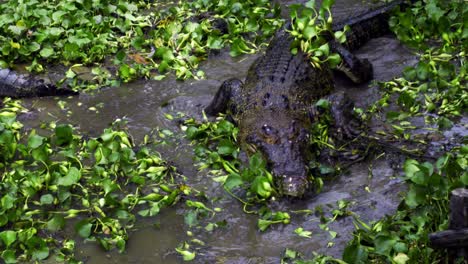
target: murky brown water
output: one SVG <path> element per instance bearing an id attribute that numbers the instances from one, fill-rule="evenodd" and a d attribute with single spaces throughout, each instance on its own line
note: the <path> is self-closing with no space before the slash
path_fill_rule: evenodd
<path id="1" fill-rule="evenodd" d="M 71 111 L 69 115 L 58 107 L 56 99 L 48 98 L 29 101 L 36 112 L 34 120 L 27 120 L 29 126 L 36 127 L 42 122 L 57 120 L 75 125 L 85 134 L 97 135 L 116 118 L 126 118 L 132 134 L 137 140 L 157 128 L 165 128 L 181 134 L 176 122 L 165 119 L 164 114 L 182 112 L 190 116 L 200 116 L 201 111 L 209 102 L 223 80 L 234 77 L 243 79 L 250 65 L 258 55 L 254 55 L 232 58 L 225 52 L 210 58 L 202 67 L 206 74 L 206 80 L 199 81 L 191 80 L 183 82 L 171 78 L 161 81 L 139 81 L 113 88 L 103 90 L 93 95 L 83 95 L 68 99 L 59 99 L 67 102 L 67 108 Z M 172 160 L 188 179 L 188 184 L 206 192 L 209 197 L 218 201 L 210 206 L 224 209 L 209 221 L 227 221 L 227 227 L 210 232 L 194 230 L 194 237 L 203 241 L 205 245 L 198 250 L 194 263 L 278 263 L 285 248 L 297 249 L 310 257 L 314 251 L 339 257 L 354 228 L 350 217 L 344 218 L 331 224 L 329 229 L 338 232 L 338 237 L 332 240 L 329 233 L 318 228 L 319 220 L 317 216 L 292 215 L 291 224 L 275 226 L 265 232 L 258 231 L 257 218 L 243 213 L 241 204 L 225 193 L 219 185 L 207 177 L 207 172 L 198 172 L 193 162 L 188 143 L 183 140 L 173 148 L 163 150 L 163 156 Z M 398 192 L 404 188 L 401 181 L 395 177 L 399 173 L 391 168 L 392 155 L 384 155 L 378 158 L 352 166 L 349 172 L 328 183 L 322 193 L 299 201 L 280 201 L 277 206 L 287 211 L 315 208 L 321 204 L 326 211 L 339 200 L 344 199 L 354 202 L 350 209 L 366 220 L 378 219 L 387 214 L 393 213 L 399 201 Z M 181 242 L 191 239 L 186 233 L 190 229 L 184 224 L 183 209 L 176 207 L 164 209 L 157 217 L 140 220 L 137 231 L 131 233 L 126 253 L 104 252 L 96 243 L 79 243 L 77 255 L 88 263 L 179 263 L 183 262 L 173 249 Z M 399 75 L 404 67 L 416 63 L 415 56 L 390 35 L 372 40 L 358 52 L 358 56 L 367 58 L 374 64 L 375 80 L 386 80 Z M 378 98 L 377 88 L 367 85 L 356 86 L 341 78 L 336 78 L 337 89 L 347 90 L 359 106 L 368 105 Z M 336 3 L 334 11 L 338 20 L 352 13 L 357 13 L 374 1 L 342 0 Z M 302 238 L 293 233 L 298 226 L 313 232 L 312 238 Z M 153 223 L 159 223 L 159 228 L 154 228 Z M 288 4 L 298 1 L 281 1 Z M 89 110 L 96 106 L 97 111 Z M 333 246 L 326 245 L 333 241 Z"/>

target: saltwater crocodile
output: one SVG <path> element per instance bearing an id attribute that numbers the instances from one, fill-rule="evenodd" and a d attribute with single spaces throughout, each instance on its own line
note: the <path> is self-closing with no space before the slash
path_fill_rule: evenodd
<path id="1" fill-rule="evenodd" d="M 10 97 L 14 98 L 33 97 L 51 96 L 60 95 L 73 95 L 78 93 L 66 87 L 62 88 L 57 87 L 55 84 L 49 83 L 44 80 L 31 75 L 18 73 L 9 69 L 0 69 L 0 97 Z"/>
<path id="2" fill-rule="evenodd" d="M 242 148 L 249 153 L 260 151 L 264 157 L 283 194 L 290 196 L 302 196 L 308 188 L 307 156 L 309 143 L 309 130 L 314 119 L 314 103 L 320 98 L 327 96 L 331 103 L 331 112 L 334 118 L 336 131 L 346 137 L 351 137 L 358 132 L 352 117 L 353 105 L 343 93 L 332 94 L 334 86 L 331 70 L 324 65 L 320 68 L 312 67 L 306 54 L 299 52 L 294 56 L 290 50 L 293 38 L 284 28 L 276 33 L 263 56 L 259 57 L 251 66 L 244 83 L 237 79 L 229 79 L 224 82 L 205 111 L 208 115 L 214 115 L 220 112 L 228 112 L 239 127 L 239 140 Z M 341 45 L 332 41 L 331 48 L 341 55 L 343 63 L 339 68 L 354 82 L 365 82 L 372 78 L 372 65 L 366 60 L 360 60 L 349 51 L 357 48 L 372 37 L 376 37 L 388 32 L 388 23 L 386 19 L 390 10 L 403 1 L 397 1 L 359 16 L 348 19 L 351 30 L 348 34 L 348 43 Z M 344 24 L 334 26 L 335 30 L 342 29 Z"/>

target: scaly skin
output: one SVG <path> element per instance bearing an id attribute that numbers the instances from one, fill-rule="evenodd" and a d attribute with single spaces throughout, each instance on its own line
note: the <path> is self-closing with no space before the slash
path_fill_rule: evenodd
<path id="1" fill-rule="evenodd" d="M 300 52 L 296 55 L 292 55 L 290 49 L 292 38 L 283 28 L 274 37 L 264 55 L 257 59 L 250 68 L 244 83 L 236 79 L 232 79 L 225 81 L 218 91 L 212 102 L 205 110 L 207 114 L 214 115 L 220 112 L 229 112 L 237 123 L 239 127 L 239 140 L 242 148 L 249 153 L 260 152 L 264 157 L 283 194 L 297 197 L 303 195 L 309 187 L 308 175 L 306 166 L 308 154 L 309 138 L 309 130 L 313 121 L 314 109 L 313 105 L 319 98 L 328 97 L 332 104 L 331 111 L 334 118 L 337 131 L 347 137 L 352 137 L 356 132 L 352 125 L 352 113 L 353 105 L 344 94 L 332 94 L 334 85 L 330 69 L 323 63 L 320 68 L 313 67 L 304 53 Z M 346 47 L 355 49 L 369 39 L 373 33 L 374 37 L 387 32 L 387 25 L 377 25 L 387 21 L 380 17 L 386 17 L 390 7 L 385 6 L 378 10 L 374 10 L 357 18 L 352 19 L 351 28 L 353 32 L 349 33 L 351 43 L 339 44 L 332 41 L 331 48 L 342 56 L 343 64 L 339 68 L 355 82 L 365 82 L 372 78 L 372 65 L 366 60 L 360 60 L 351 53 Z M 373 27 L 370 34 L 365 30 L 366 26 Z"/>
<path id="2" fill-rule="evenodd" d="M 35 77 L 23 74 L 19 74 L 11 70 L 7 69 L 0 69 L 0 97 L 10 97 L 14 98 L 33 97 L 51 96 L 62 95 L 73 95 L 78 93 L 68 88 L 59 88 L 55 85 L 50 83 L 46 83 L 44 80 L 36 78 Z"/>

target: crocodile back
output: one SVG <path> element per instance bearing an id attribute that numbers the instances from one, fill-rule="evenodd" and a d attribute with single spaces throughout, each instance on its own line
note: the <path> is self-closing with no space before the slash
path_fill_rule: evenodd
<path id="1" fill-rule="evenodd" d="M 249 103 L 243 109 L 248 109 L 252 107 L 258 109 L 273 109 L 277 108 L 281 111 L 290 109 L 307 108 L 315 101 L 320 98 L 331 93 L 333 86 L 333 79 L 330 71 L 326 65 L 322 65 L 320 69 L 311 65 L 308 58 L 304 53 L 299 51 L 296 55 L 293 55 L 290 50 L 292 38 L 285 30 L 281 30 L 274 37 L 264 55 L 257 59 L 251 67 L 248 73 L 243 90 L 243 94 Z"/>

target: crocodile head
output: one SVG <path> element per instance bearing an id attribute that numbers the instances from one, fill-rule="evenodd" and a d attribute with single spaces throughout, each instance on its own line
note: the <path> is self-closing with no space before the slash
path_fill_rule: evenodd
<path id="1" fill-rule="evenodd" d="M 261 118 L 257 119 L 257 123 L 252 123 L 249 132 L 245 137 L 245 143 L 248 152 L 260 152 L 266 161 L 268 166 L 282 193 L 289 196 L 299 197 L 303 195 L 308 188 L 308 180 L 305 154 L 308 143 L 308 135 L 305 125 L 301 125 L 301 122 L 292 118 L 279 114 L 271 118 Z"/>

